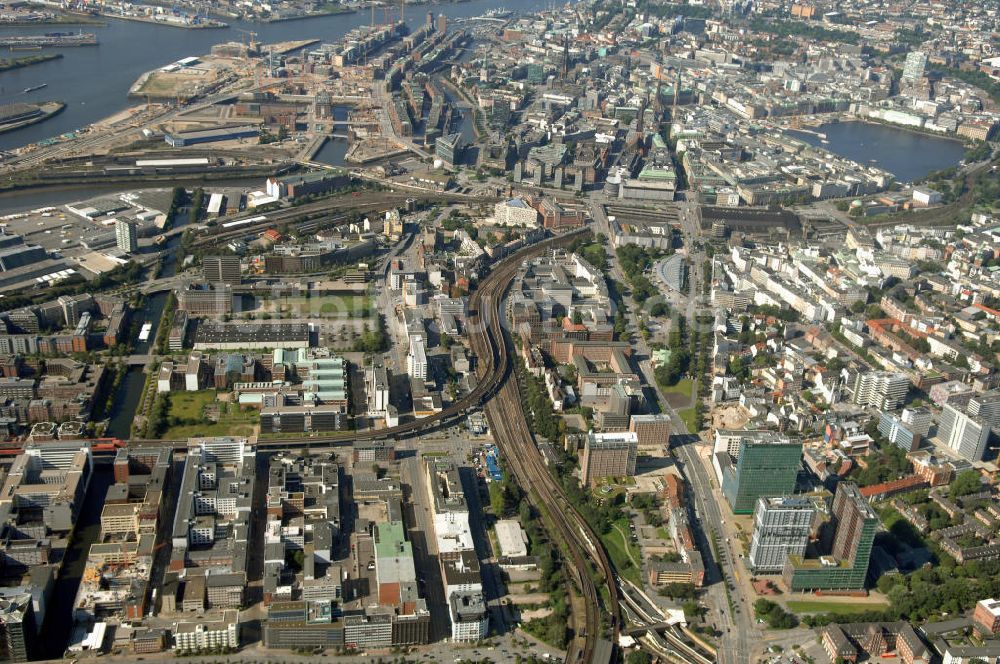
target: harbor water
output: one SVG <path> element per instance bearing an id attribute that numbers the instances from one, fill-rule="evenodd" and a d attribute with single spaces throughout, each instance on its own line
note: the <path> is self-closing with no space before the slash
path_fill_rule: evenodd
<path id="1" fill-rule="evenodd" d="M 819 125 L 812 133 L 792 130 L 787 133 L 810 144 L 865 165 L 873 165 L 890 172 L 901 182 L 911 182 L 918 180 L 933 171 L 956 166 L 964 158 L 965 146 L 959 141 L 870 122 L 851 121 Z M 825 141 L 817 133 L 825 135 Z"/>
<path id="2" fill-rule="evenodd" d="M 371 22 L 371 15 L 368 11 L 328 16 L 293 21 L 259 24 L 231 21 L 227 29 L 187 29 L 106 18 L 107 26 L 85 26 L 82 31 L 96 33 L 99 46 L 41 50 L 30 53 L 63 53 L 62 59 L 0 73 L 0 104 L 59 100 L 68 104 L 65 111 L 49 120 L 0 136 L 0 150 L 7 150 L 73 131 L 141 102 L 127 97 L 128 90 L 141 74 L 185 57 L 206 55 L 213 45 L 228 41 L 245 41 L 245 35 L 238 30 L 256 31 L 262 43 L 316 38 L 326 42 L 336 42 L 348 31 Z M 454 19 L 477 16 L 502 5 L 515 12 L 524 13 L 545 7 L 539 0 L 472 0 L 468 2 L 419 5 L 406 8 L 406 19 L 411 28 L 425 21 L 429 11 Z M 0 36 L 16 34 L 42 34 L 53 31 L 53 25 L 24 27 L 0 27 Z M 43 83 L 48 86 L 27 93 L 23 90 Z M 376 13 L 376 21 L 383 20 L 380 7 Z"/>

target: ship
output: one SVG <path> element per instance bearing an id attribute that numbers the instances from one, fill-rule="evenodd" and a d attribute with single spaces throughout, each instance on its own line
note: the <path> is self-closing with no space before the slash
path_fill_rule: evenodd
<path id="1" fill-rule="evenodd" d="M 509 10 L 504 7 L 499 7 L 487 11 L 484 15 L 487 18 L 495 18 L 504 19 L 508 18 L 513 15 L 513 11 Z"/>
<path id="2" fill-rule="evenodd" d="M 23 93 L 29 93 L 47 87 L 47 83 L 41 83 L 41 84 L 34 86 L 29 87 L 24 89 Z"/>
<path id="3" fill-rule="evenodd" d="M 97 35 L 90 33 L 81 33 L 47 33 L 43 35 L 6 35 L 0 36 L 0 47 L 20 50 L 37 49 L 43 47 L 68 47 L 98 45 Z"/>
<path id="4" fill-rule="evenodd" d="M 152 326 L 152 322 L 145 322 L 142 327 L 138 337 L 138 340 L 142 342 L 148 341 L 151 333 Z"/>

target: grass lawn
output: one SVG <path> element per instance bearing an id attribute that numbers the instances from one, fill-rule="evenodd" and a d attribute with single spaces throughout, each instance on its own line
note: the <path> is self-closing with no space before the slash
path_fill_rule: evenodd
<path id="1" fill-rule="evenodd" d="M 659 539 L 668 540 L 670 539 L 670 536 L 666 529 L 662 527 L 658 527 L 656 530 L 656 535 Z"/>
<path id="2" fill-rule="evenodd" d="M 630 538 L 627 518 L 622 518 L 615 522 L 609 532 L 600 536 L 603 542 L 614 566 L 620 574 L 637 585 L 641 587 L 641 568 L 632 563 L 632 558 L 641 565 L 641 555 L 638 545 L 632 542 Z"/>
<path id="3" fill-rule="evenodd" d="M 690 433 L 697 433 L 697 430 L 695 422 L 695 411 L 694 407 L 682 409 L 677 411 L 677 415 L 682 419 Z"/>
<path id="4" fill-rule="evenodd" d="M 217 396 L 214 390 L 170 392 L 171 405 L 169 415 L 183 419 L 201 419 L 204 415 L 204 408 L 216 401 Z"/>
<path id="5" fill-rule="evenodd" d="M 661 391 L 665 394 L 677 394 L 689 397 L 691 396 L 694 388 L 694 381 L 690 378 L 681 378 L 675 385 L 665 387 L 661 386 Z"/>
<path id="6" fill-rule="evenodd" d="M 863 613 L 869 611 L 876 611 L 885 609 L 888 605 L 883 603 L 843 603 L 822 601 L 798 600 L 791 600 L 787 602 L 787 609 L 794 613 L 830 613 L 844 615 Z"/>
<path id="7" fill-rule="evenodd" d="M 195 392 L 172 392 L 168 417 L 169 426 L 161 437 L 167 440 L 176 440 L 198 436 L 238 435 L 242 436 L 253 435 L 256 430 L 256 425 L 259 421 L 259 414 L 256 410 L 242 411 L 238 404 L 216 401 L 216 393 L 213 389 Z M 209 407 L 218 407 L 218 422 L 211 421 L 206 414 Z"/>

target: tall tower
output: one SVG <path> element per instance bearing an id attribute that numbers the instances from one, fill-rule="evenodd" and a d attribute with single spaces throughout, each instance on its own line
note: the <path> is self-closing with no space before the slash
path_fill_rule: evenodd
<path id="1" fill-rule="evenodd" d="M 656 122 L 658 123 L 662 122 L 663 116 L 663 106 L 661 97 L 662 81 L 662 73 L 657 79 L 655 95 L 655 103 L 654 108 L 656 116 Z"/>
<path id="2" fill-rule="evenodd" d="M 562 77 L 564 82 L 568 79 L 569 61 L 569 38 L 568 34 L 564 34 L 563 39 L 563 58 Z"/>
<path id="3" fill-rule="evenodd" d="M 675 69 L 676 74 L 674 86 L 674 92 L 672 112 L 672 121 L 676 116 L 679 97 L 679 92 L 681 84 L 681 71 L 679 67 Z"/>
<path id="4" fill-rule="evenodd" d="M 138 250 L 138 239 L 137 224 L 132 221 L 124 219 L 117 219 L 115 224 L 116 242 L 118 248 L 125 253 L 136 253 Z"/>

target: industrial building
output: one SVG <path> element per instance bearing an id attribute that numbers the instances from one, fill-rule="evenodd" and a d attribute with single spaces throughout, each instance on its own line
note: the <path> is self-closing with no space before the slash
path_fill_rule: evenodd
<path id="1" fill-rule="evenodd" d="M 284 349 L 310 347 L 310 329 L 308 324 L 301 323 L 265 322 L 232 322 L 226 323 L 201 321 L 195 334 L 194 346 L 196 350 L 214 349 L 221 350 Z"/>
<path id="2" fill-rule="evenodd" d="M 200 144 L 259 137 L 261 131 L 257 126 L 249 125 L 243 125 L 213 129 L 168 133 L 164 135 L 165 142 L 172 147 L 182 147 Z"/>

